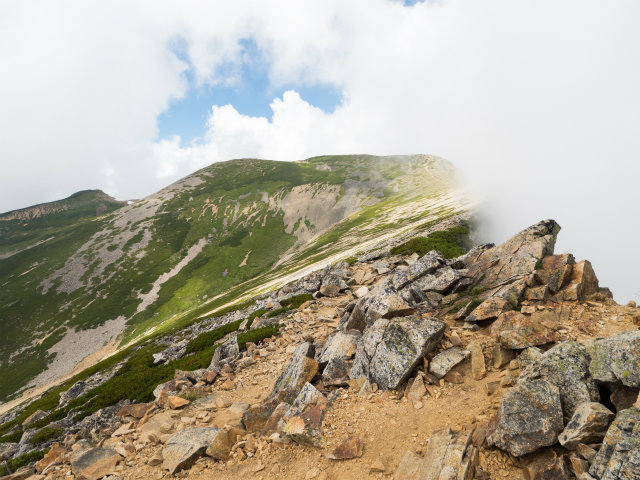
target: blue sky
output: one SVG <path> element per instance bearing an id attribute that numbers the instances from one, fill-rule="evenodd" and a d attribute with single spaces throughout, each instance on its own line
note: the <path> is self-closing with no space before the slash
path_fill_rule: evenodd
<path id="1" fill-rule="evenodd" d="M 185 98 L 172 100 L 168 110 L 158 116 L 158 140 L 168 139 L 175 135 L 181 136 L 181 145 L 187 145 L 202 138 L 207 131 L 207 122 L 213 105 L 231 105 L 242 115 L 272 119 L 272 112 L 270 105 L 274 98 L 280 98 L 286 90 L 295 90 L 308 103 L 330 114 L 340 104 L 342 97 L 340 90 L 331 85 L 292 83 L 275 86 L 270 82 L 268 68 L 252 40 L 244 40 L 240 42 L 243 47 L 247 61 L 241 65 L 237 82 L 232 86 L 219 85 L 213 86 L 208 84 L 198 85 L 191 66 L 183 73 L 188 86 Z M 189 66 L 188 59 L 176 48 L 175 53 Z M 225 77 L 224 68 L 221 73 Z"/>

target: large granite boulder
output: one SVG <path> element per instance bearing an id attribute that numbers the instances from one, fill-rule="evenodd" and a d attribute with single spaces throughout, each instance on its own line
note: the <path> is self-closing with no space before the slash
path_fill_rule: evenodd
<path id="1" fill-rule="evenodd" d="M 410 316 L 391 320 L 385 319 L 378 320 L 366 330 L 358 347 L 352 369 L 350 374 L 351 378 L 367 377 L 371 383 L 376 383 L 381 389 L 395 389 L 405 381 L 426 353 L 431 352 L 442 338 L 445 328 L 444 323 L 428 318 L 423 318 L 416 316 Z"/>
<path id="2" fill-rule="evenodd" d="M 602 444 L 590 468 L 590 474 L 601 480 L 635 480 L 640 478 L 640 408 L 630 408 L 619 412 L 606 434 Z"/>
<path id="3" fill-rule="evenodd" d="M 563 430 L 563 416 L 559 389 L 546 379 L 524 380 L 504 394 L 500 410 L 490 425 L 487 441 L 489 445 L 496 446 L 516 456 L 528 454 L 542 447 L 553 445 L 557 440 L 558 434 Z"/>
<path id="4" fill-rule="evenodd" d="M 640 331 L 634 330 L 621 333 L 608 338 L 594 340 L 589 349 L 592 358 L 589 367 L 592 376 L 599 382 L 610 384 L 619 384 L 636 388 L 640 387 Z"/>
<path id="5" fill-rule="evenodd" d="M 200 427 L 181 431 L 173 435 L 167 442 L 162 452 L 163 461 L 162 468 L 169 471 L 170 474 L 174 474 L 180 470 L 189 468 L 204 454 L 206 450 L 213 442 L 218 434 L 221 430 L 215 427 Z"/>
<path id="6" fill-rule="evenodd" d="M 579 444 L 589 444 L 600 443 L 604 437 L 615 415 L 602 404 L 595 402 L 587 402 L 580 404 L 563 431 L 558 438 L 559 443 L 567 448 L 571 449 L 575 448 Z"/>
<path id="7" fill-rule="evenodd" d="M 540 378 L 549 381 L 559 389 L 564 414 L 568 419 L 573 415 L 580 404 L 586 402 L 596 402 L 600 399 L 597 385 L 589 372 L 589 364 L 591 359 L 585 346 L 574 341 L 565 341 L 553 347 L 524 368 L 518 381 L 519 384 Z"/>

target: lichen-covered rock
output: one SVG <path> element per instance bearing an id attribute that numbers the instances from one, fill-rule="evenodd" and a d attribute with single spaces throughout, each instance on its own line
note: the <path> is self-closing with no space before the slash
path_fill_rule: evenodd
<path id="1" fill-rule="evenodd" d="M 273 397 L 283 392 L 285 401 L 293 401 L 304 385 L 314 377 L 318 370 L 318 362 L 313 359 L 314 348 L 312 344 L 308 343 L 303 343 L 297 347 L 277 379 L 276 380 L 272 392 Z"/>
<path id="2" fill-rule="evenodd" d="M 10 458 L 17 452 L 19 447 L 17 443 L 0 443 L 0 462 L 4 462 L 6 460 Z"/>
<path id="3" fill-rule="evenodd" d="M 402 296 L 392 288 L 386 288 L 381 291 L 371 296 L 366 305 L 365 323 L 368 326 L 372 325 L 375 321 L 381 318 L 386 319 L 409 315 L 413 313 L 414 309 Z"/>
<path id="4" fill-rule="evenodd" d="M 430 360 L 429 365 L 429 372 L 439 378 L 443 377 L 454 367 L 469 357 L 470 352 L 457 347 L 451 347 L 439 353 Z"/>
<path id="5" fill-rule="evenodd" d="M 496 446 L 516 456 L 526 455 L 540 448 L 554 444 L 563 428 L 563 417 L 559 389 L 550 382 L 540 379 L 523 381 L 505 393 L 499 413 L 490 426 L 490 432 L 487 438 L 488 444 Z"/>
<path id="6" fill-rule="evenodd" d="M 412 371 L 427 353 L 433 350 L 442 337 L 445 329 L 444 323 L 428 318 L 421 318 L 416 315 L 392 320 L 380 319 L 367 329 L 358 347 L 352 369 L 350 374 L 351 378 L 367 377 L 371 383 L 375 383 L 382 389 L 395 389 L 408 378 Z"/>
<path id="7" fill-rule="evenodd" d="M 630 408 L 619 412 L 608 430 L 589 471 L 591 475 L 601 480 L 635 480 L 640 478 L 640 408 Z"/>
<path id="8" fill-rule="evenodd" d="M 433 250 L 421 257 L 409 266 L 407 273 L 408 282 L 412 282 L 424 276 L 424 275 L 433 273 L 444 264 L 444 259 L 439 251 Z"/>
<path id="9" fill-rule="evenodd" d="M 590 351 L 592 358 L 589 369 L 594 378 L 600 382 L 614 384 L 622 384 L 629 387 L 640 388 L 640 331 L 634 330 L 621 333 L 608 338 L 594 340 L 591 346 Z"/>
<path id="10" fill-rule="evenodd" d="M 216 349 L 211 362 L 209 369 L 213 370 L 217 370 L 223 362 L 235 359 L 239 354 L 239 347 L 237 341 L 237 336 L 233 335 L 223 343 Z"/>
<path id="11" fill-rule="evenodd" d="M 221 430 L 215 427 L 200 427 L 181 431 L 173 435 L 167 442 L 162 452 L 163 460 L 162 468 L 173 474 L 180 470 L 190 468 L 195 462 L 200 457 L 204 454 L 206 450 L 213 442 L 218 434 Z"/>
<path id="12" fill-rule="evenodd" d="M 601 404 L 596 402 L 586 402 L 579 405 L 563 431 L 558 437 L 558 441 L 566 448 L 572 449 L 581 443 L 587 444 L 598 443 L 603 439 L 610 424 L 615 416 L 614 413 Z"/>
<path id="13" fill-rule="evenodd" d="M 540 378 L 547 380 L 557 387 L 560 393 L 564 415 L 569 418 L 573 415 L 579 404 L 586 402 L 599 402 L 599 392 L 596 384 L 589 372 L 589 364 L 591 359 L 585 347 L 574 341 L 565 341 L 553 347 L 531 363 L 521 373 L 518 383 L 521 383 Z"/>
<path id="14" fill-rule="evenodd" d="M 497 318 L 503 313 L 514 309 L 510 302 L 500 297 L 493 297 L 484 301 L 479 305 L 464 319 L 469 322 L 475 322 Z"/>
<path id="15" fill-rule="evenodd" d="M 561 327 L 557 314 L 553 311 L 537 311 L 529 316 L 516 311 L 502 313 L 492 328 L 492 333 L 495 333 L 501 345 L 511 349 L 522 349 L 533 346 L 548 344 L 559 340 L 559 335 L 557 332 Z"/>
<path id="16" fill-rule="evenodd" d="M 349 372 L 351 368 L 351 362 L 349 362 L 343 358 L 339 357 L 334 357 L 329 360 L 322 373 L 322 381 L 325 386 L 341 386 L 346 384 L 349 379 Z"/>

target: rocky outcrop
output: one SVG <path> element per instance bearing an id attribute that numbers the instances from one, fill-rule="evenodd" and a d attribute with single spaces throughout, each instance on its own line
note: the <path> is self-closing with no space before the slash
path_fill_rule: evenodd
<path id="1" fill-rule="evenodd" d="M 509 452 L 515 456 L 521 456 L 535 451 L 540 448 L 556 443 L 558 435 L 563 429 L 563 415 L 559 389 L 549 381 L 540 379 L 522 381 L 504 395 L 500 411 L 490 427 L 491 431 L 487 437 L 488 445 L 494 445 Z"/>
<path id="2" fill-rule="evenodd" d="M 313 359 L 314 347 L 311 343 L 304 343 L 298 346 L 275 382 L 271 396 L 274 397 L 282 392 L 282 398 L 289 401 L 293 401 L 304 385 L 314 377 L 318 370 L 318 362 Z"/>
<path id="3" fill-rule="evenodd" d="M 537 311 L 530 315 L 525 315 L 517 311 L 510 311 L 500 315 L 497 320 L 492 326 L 492 333 L 495 332 L 500 344 L 507 348 L 520 350 L 533 346 L 543 345 L 557 341 L 561 338 L 557 332 L 562 326 L 555 311 Z"/>
<path id="4" fill-rule="evenodd" d="M 425 354 L 433 350 L 442 337 L 445 329 L 444 323 L 428 318 L 422 318 L 414 316 L 390 320 L 380 319 L 365 331 L 355 356 L 354 364 L 350 374 L 351 378 L 365 377 L 372 383 L 376 383 L 381 389 L 395 389 L 407 379 L 417 364 L 421 361 Z"/>

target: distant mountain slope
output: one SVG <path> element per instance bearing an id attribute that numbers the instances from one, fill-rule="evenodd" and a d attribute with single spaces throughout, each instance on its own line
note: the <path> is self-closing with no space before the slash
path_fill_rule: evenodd
<path id="1" fill-rule="evenodd" d="M 318 157 L 295 163 L 245 159 L 213 164 L 142 200 L 124 206 L 99 191 L 80 192 L 67 199 L 0 215 L 0 374 L 0 400 L 5 399 L 26 385 L 42 384 L 73 368 L 79 361 L 119 335 L 125 341 L 186 321 L 252 290 L 267 289 L 285 276 L 337 255 L 347 255 L 368 239 L 379 238 L 386 231 L 424 224 L 464 210 L 451 191 L 452 166 L 444 160 L 424 155 L 387 157 L 359 156 Z"/>

